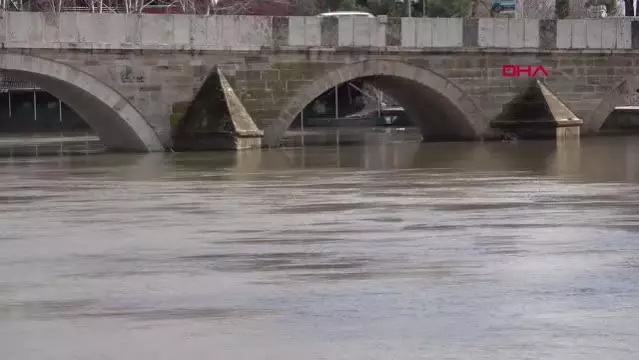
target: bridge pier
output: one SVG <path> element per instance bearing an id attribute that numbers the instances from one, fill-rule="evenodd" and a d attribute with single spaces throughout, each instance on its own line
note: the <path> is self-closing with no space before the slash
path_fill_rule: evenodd
<path id="1" fill-rule="evenodd" d="M 561 141 L 578 139 L 580 135 L 580 128 L 583 123 L 569 108 L 540 81 L 535 79 L 530 81 L 524 90 L 511 101 L 505 105 L 503 110 L 491 124 L 492 128 L 501 130 L 505 138 L 515 138 L 524 140 L 543 139 L 554 139 Z"/>
<path id="2" fill-rule="evenodd" d="M 187 110 L 182 119 L 178 121 L 173 142 L 175 150 L 180 151 L 235 150 L 241 150 L 262 147 L 262 140 L 264 133 L 256 125 L 224 75 L 216 67 L 202 86 L 198 94 Z"/>

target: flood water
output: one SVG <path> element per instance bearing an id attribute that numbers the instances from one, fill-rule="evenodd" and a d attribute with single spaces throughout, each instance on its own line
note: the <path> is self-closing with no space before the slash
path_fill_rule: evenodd
<path id="1" fill-rule="evenodd" d="M 363 146 L 333 146 L 208 154 L 95 155 L 0 159 L 0 360 L 136 359 L 363 359 L 549 359 L 635 360 L 639 355 L 639 138 L 596 138 L 557 147 L 551 142 L 425 144 L 405 142 Z"/>

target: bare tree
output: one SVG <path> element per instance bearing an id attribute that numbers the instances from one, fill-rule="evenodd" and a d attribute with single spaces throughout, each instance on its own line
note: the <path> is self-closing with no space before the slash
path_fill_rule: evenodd
<path id="1" fill-rule="evenodd" d="M 492 0 L 472 0 L 469 7 L 469 17 L 473 18 L 494 17 L 495 15 L 492 9 Z"/>
<path id="2" fill-rule="evenodd" d="M 321 10 L 322 0 L 300 0 L 295 2 L 291 10 L 293 15 L 305 16 L 314 15 L 318 14 Z"/>
<path id="3" fill-rule="evenodd" d="M 518 13 L 521 17 L 525 18 L 546 19 L 551 19 L 556 18 L 556 0 L 521 0 L 518 4 L 519 6 Z"/>
<path id="4" fill-rule="evenodd" d="M 609 15 L 619 15 L 619 7 L 616 0 L 521 0 L 517 2 L 516 17 L 542 19 L 567 18 L 584 18 L 589 16 L 588 9 L 592 6 L 605 5 L 607 14 Z M 495 12 L 492 6 L 492 0 L 472 0 L 471 6 L 468 13 L 472 17 L 498 17 L 499 13 Z"/>
<path id="5" fill-rule="evenodd" d="M 71 11 L 82 11 L 98 13 L 173 13 L 224 14 L 278 15 L 287 15 L 295 8 L 303 9 L 312 8 L 309 4 L 313 3 L 317 0 L 223 0 L 219 1 L 213 0 L 0 0 L 0 9 L 5 10 L 54 12 Z"/>
<path id="6" fill-rule="evenodd" d="M 303 10 L 306 7 L 313 9 L 315 4 L 315 0 L 303 0 L 299 1 L 291 0 L 220 0 L 214 9 L 215 13 L 226 14 L 260 15 L 289 15 L 293 13 L 295 9 Z"/>

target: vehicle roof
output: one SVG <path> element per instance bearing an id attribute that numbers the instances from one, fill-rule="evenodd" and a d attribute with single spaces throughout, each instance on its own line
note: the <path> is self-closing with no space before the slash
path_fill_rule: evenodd
<path id="1" fill-rule="evenodd" d="M 318 17 L 340 16 L 364 16 L 373 18 L 375 16 L 371 14 L 366 12 L 348 11 L 340 11 L 338 12 L 330 12 L 319 14 Z"/>

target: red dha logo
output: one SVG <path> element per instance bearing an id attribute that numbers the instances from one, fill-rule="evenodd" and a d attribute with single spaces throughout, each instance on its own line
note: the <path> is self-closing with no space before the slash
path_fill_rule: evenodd
<path id="1" fill-rule="evenodd" d="M 539 65 L 534 68 L 530 65 L 524 66 L 512 64 L 502 65 L 502 77 L 519 77 L 523 74 L 527 74 L 529 78 L 530 77 L 536 77 L 537 74 L 542 73 L 544 77 L 548 77 L 549 75 L 548 71 L 544 67 L 543 65 Z"/>

